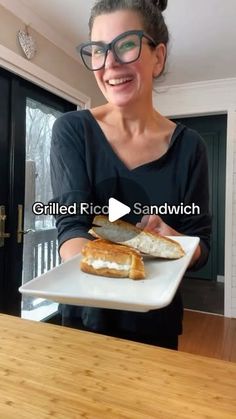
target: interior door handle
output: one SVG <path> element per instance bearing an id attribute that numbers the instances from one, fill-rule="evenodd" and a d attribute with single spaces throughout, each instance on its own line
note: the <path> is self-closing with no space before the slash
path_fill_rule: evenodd
<path id="1" fill-rule="evenodd" d="M 24 234 L 24 235 L 30 233 L 31 232 L 35 232 L 35 230 L 33 229 L 29 229 L 25 230 L 19 231 L 19 233 Z"/>
<path id="2" fill-rule="evenodd" d="M 0 247 L 4 247 L 5 241 L 5 239 L 10 237 L 10 233 L 6 233 L 5 230 L 5 224 L 7 216 L 6 217 L 5 211 L 5 207 L 6 206 L 2 205 L 0 207 Z"/>
<path id="3" fill-rule="evenodd" d="M 23 235 L 27 234 L 31 232 L 35 232 L 35 230 L 31 229 L 23 230 L 23 205 L 19 204 L 18 207 L 18 218 L 17 235 L 17 243 L 22 243 L 22 239 Z"/>
<path id="4" fill-rule="evenodd" d="M 23 205 L 19 204 L 18 207 L 18 218 L 17 235 L 17 243 L 22 243 L 22 241 L 23 235 L 27 234 L 31 232 L 35 232 L 36 231 L 30 228 L 26 230 L 23 230 Z"/>

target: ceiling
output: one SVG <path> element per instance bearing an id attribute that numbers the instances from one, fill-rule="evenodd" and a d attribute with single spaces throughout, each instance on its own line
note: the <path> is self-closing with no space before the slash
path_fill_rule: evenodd
<path id="1" fill-rule="evenodd" d="M 164 14 L 170 33 L 169 57 L 165 75 L 161 81 L 161 85 L 169 85 L 236 77 L 236 26 L 235 22 L 236 14 L 236 0 L 169 0 L 167 9 Z M 88 39 L 88 29 L 87 24 L 90 10 L 95 0 L 20 0 L 68 42 L 73 50 L 78 43 Z"/>

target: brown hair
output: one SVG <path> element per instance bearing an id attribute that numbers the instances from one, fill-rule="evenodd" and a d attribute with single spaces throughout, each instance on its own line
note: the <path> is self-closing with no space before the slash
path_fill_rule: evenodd
<path id="1" fill-rule="evenodd" d="M 89 22 L 89 30 L 91 36 L 91 33 L 94 21 L 97 16 L 121 10 L 129 10 L 137 12 L 140 16 L 142 20 L 143 24 L 143 28 L 148 35 L 151 36 L 157 45 L 163 43 L 166 47 L 169 40 L 169 36 L 168 29 L 165 22 L 163 17 L 162 12 L 166 9 L 168 0 L 158 0 L 160 1 L 150 0 L 97 0 L 91 11 Z"/>

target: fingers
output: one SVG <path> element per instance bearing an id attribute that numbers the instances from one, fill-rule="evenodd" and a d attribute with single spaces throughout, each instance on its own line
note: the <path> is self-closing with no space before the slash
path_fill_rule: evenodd
<path id="1" fill-rule="evenodd" d="M 141 220 L 141 222 L 136 224 L 137 227 L 142 229 L 149 230 L 158 230 L 163 222 L 161 218 L 159 216 L 155 215 L 144 215 Z"/>
<path id="2" fill-rule="evenodd" d="M 143 229 L 145 228 L 148 222 L 148 220 L 150 216 L 148 215 L 144 215 L 139 223 L 136 224 L 137 227 Z"/>
<path id="3" fill-rule="evenodd" d="M 168 225 L 162 220 L 160 216 L 156 215 L 147 215 L 143 216 L 140 222 L 136 224 L 137 227 L 143 230 L 149 231 L 153 231 L 161 235 L 166 236 L 171 236 L 180 235 L 182 234 L 178 232 Z"/>
<path id="4" fill-rule="evenodd" d="M 143 227 L 147 230 L 154 230 L 156 231 L 160 229 L 163 222 L 161 218 L 159 216 L 155 215 L 151 215 L 150 217 L 149 215 L 148 221 L 145 227 Z"/>

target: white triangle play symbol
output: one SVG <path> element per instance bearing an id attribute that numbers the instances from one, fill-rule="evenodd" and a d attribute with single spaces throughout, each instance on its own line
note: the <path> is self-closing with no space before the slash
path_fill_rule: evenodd
<path id="1" fill-rule="evenodd" d="M 117 200 L 114 198 L 110 198 L 109 201 L 109 214 L 108 218 L 110 222 L 114 222 L 115 221 L 127 214 L 130 213 L 131 209 L 130 207 Z"/>

